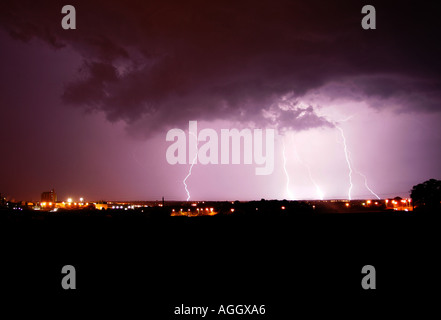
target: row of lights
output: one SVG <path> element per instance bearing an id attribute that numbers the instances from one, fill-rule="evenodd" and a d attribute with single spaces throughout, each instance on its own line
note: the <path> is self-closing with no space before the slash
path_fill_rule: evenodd
<path id="1" fill-rule="evenodd" d="M 129 206 L 125 208 L 124 206 L 112 206 L 112 209 L 126 209 L 124 210 L 131 209 L 135 209 L 135 206 L 133 205 L 131 206 Z"/>
<path id="2" fill-rule="evenodd" d="M 214 210 L 214 208 L 205 208 L 205 212 L 206 211 L 213 212 Z M 197 208 L 196 210 L 199 212 L 203 212 L 204 210 L 203 208 Z M 180 212 L 183 212 L 183 210 L 181 207 Z M 175 212 L 175 209 L 172 209 L 172 212 Z M 189 208 L 188 211 L 191 211 Z"/>

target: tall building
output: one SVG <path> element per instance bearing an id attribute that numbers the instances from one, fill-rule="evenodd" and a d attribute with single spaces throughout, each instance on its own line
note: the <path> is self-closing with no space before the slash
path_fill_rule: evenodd
<path id="1" fill-rule="evenodd" d="M 54 189 L 50 189 L 52 190 L 48 192 L 43 192 L 41 195 L 41 202 L 55 202 L 57 201 L 57 197 L 56 193 Z"/>

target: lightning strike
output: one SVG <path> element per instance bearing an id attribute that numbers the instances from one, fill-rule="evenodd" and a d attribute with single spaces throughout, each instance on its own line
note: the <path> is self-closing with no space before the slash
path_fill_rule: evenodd
<path id="1" fill-rule="evenodd" d="M 290 182 L 290 178 L 286 167 L 287 160 L 285 150 L 285 143 L 283 140 L 283 153 L 282 151 L 284 161 L 283 163 L 285 175 L 286 177 L 286 192 L 290 200 L 291 200 L 294 198 L 292 193 L 290 190 L 289 186 Z"/>
<path id="2" fill-rule="evenodd" d="M 322 200 L 324 199 L 324 193 L 323 193 L 318 185 L 313 178 L 311 172 L 309 165 L 308 166 L 305 162 L 304 164 L 307 169 L 309 177 L 314 186 L 315 186 L 317 194 L 319 199 Z"/>
<path id="3" fill-rule="evenodd" d="M 368 185 L 367 181 L 367 177 L 363 174 L 361 172 L 355 171 L 364 178 L 365 187 L 372 193 L 370 194 L 373 194 L 379 201 L 380 199 L 380 197 L 373 191 L 372 191 Z"/>
<path id="4" fill-rule="evenodd" d="M 191 176 L 192 170 L 193 167 L 196 162 L 198 155 L 198 140 L 196 134 L 190 131 L 189 130 L 189 134 L 194 136 L 196 140 L 196 146 L 195 144 L 196 150 L 196 152 L 191 165 L 189 169 L 189 171 L 187 175 L 183 181 L 184 186 L 187 194 L 187 198 L 186 201 L 189 201 L 190 199 L 190 193 L 188 189 L 188 187 L 186 183 L 187 179 Z"/>
<path id="5" fill-rule="evenodd" d="M 366 175 L 365 175 L 359 171 L 354 168 L 353 167 L 353 171 L 358 174 L 364 178 L 364 184 L 367 190 L 378 199 L 380 199 L 380 198 L 368 185 L 367 179 Z M 351 153 L 350 151 L 348 152 L 350 161 L 352 162 Z"/>
<path id="6" fill-rule="evenodd" d="M 353 186 L 352 179 L 352 175 L 353 171 L 351 165 L 349 157 L 349 154 L 346 142 L 346 140 L 343 129 L 340 127 L 336 125 L 334 126 L 340 131 L 343 141 L 344 150 L 345 156 L 349 171 L 349 182 L 350 186 L 348 192 L 348 199 L 351 200 L 351 193 Z"/>
<path id="7" fill-rule="evenodd" d="M 316 182 L 313 178 L 311 171 L 310 166 L 301 159 L 294 144 L 294 151 L 297 159 L 302 165 L 306 167 L 308 174 L 310 180 L 314 186 L 316 190 L 318 198 L 321 200 L 325 199 L 324 198 L 324 194 Z"/>

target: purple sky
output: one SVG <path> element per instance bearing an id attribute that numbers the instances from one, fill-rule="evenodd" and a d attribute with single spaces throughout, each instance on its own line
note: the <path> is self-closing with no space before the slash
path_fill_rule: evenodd
<path id="1" fill-rule="evenodd" d="M 17 200 L 38 200 L 42 192 L 55 187 L 60 199 L 84 197 L 89 200 L 153 200 L 158 199 L 185 200 L 187 196 L 183 183 L 191 165 L 170 165 L 166 159 L 166 150 L 172 143 L 165 140 L 168 129 L 188 130 L 189 120 L 197 120 L 199 128 L 225 129 L 236 128 L 274 128 L 278 130 L 275 142 L 275 165 L 272 175 L 255 176 L 255 165 L 195 165 L 186 182 L 192 199 L 219 200 L 290 199 L 347 198 L 351 181 L 340 129 L 344 132 L 352 174 L 351 198 L 365 198 L 407 196 L 412 186 L 431 178 L 441 179 L 441 69 L 440 22 L 433 4 L 407 5 L 401 1 L 369 1 L 377 9 L 377 30 L 362 30 L 361 25 L 363 1 L 339 1 L 333 2 L 299 1 L 75 1 L 77 30 L 64 30 L 61 26 L 63 1 L 6 1 L 0 3 L 0 106 L 1 168 L 0 191 Z"/>

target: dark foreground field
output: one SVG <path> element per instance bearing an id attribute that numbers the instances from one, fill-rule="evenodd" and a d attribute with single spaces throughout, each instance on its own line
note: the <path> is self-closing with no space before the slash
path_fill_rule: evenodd
<path id="1" fill-rule="evenodd" d="M 242 318 L 283 319 L 302 317 L 334 317 L 351 319 L 411 315 L 422 318 L 424 313 L 438 312 L 440 264 L 439 260 L 440 220 L 433 214 L 362 213 L 344 214 L 306 214 L 283 216 L 220 216 L 191 218 L 181 217 L 160 218 L 131 215 L 23 215 L 16 217 L 2 211 L 1 224 L 1 270 L 2 312 L 10 308 L 17 317 L 23 314 L 59 318 L 69 314 L 78 317 L 116 317 L 148 319 L 198 319 L 202 316 L 173 316 L 174 306 L 207 306 L 213 309 L 231 304 L 254 305 L 265 305 L 265 315 L 243 315 Z M 72 265 L 76 268 L 77 290 L 66 291 L 61 288 L 61 270 L 64 265 Z M 367 291 L 361 287 L 363 265 L 373 265 L 376 269 L 378 289 Z M 205 318 L 228 319 L 234 316 L 209 313 Z"/>

